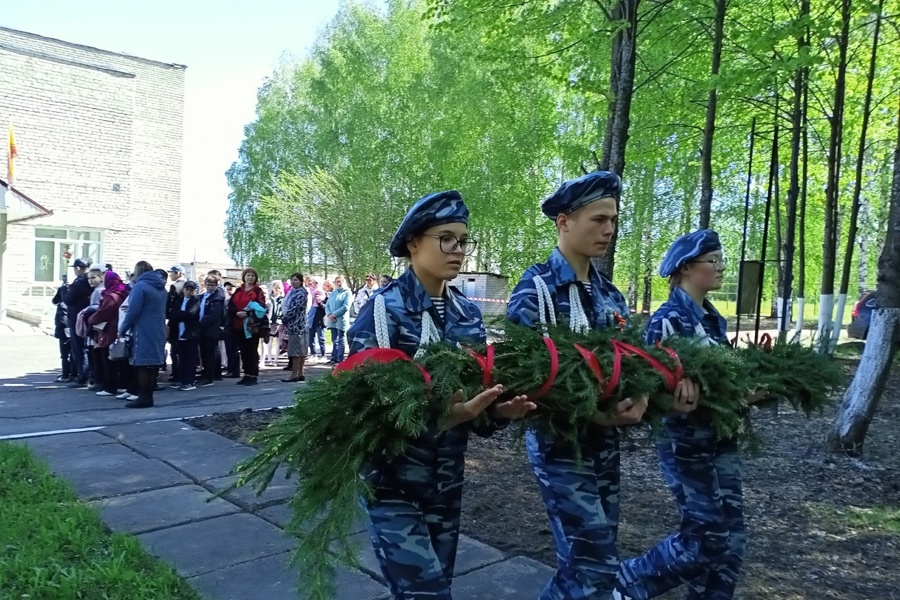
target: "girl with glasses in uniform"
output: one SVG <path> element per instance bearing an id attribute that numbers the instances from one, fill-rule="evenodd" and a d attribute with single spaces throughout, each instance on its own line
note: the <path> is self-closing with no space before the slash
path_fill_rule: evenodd
<path id="1" fill-rule="evenodd" d="M 368 530 L 384 577 L 395 600 L 451 600 L 451 585 L 459 533 L 464 457 L 472 421 L 486 409 L 495 425 L 476 432 L 489 436 L 498 421 L 521 417 L 536 406 L 522 396 L 494 405 L 503 388 L 498 384 L 467 400 L 460 395 L 453 399 L 452 411 L 446 422 L 432 423 L 426 432 L 409 444 L 405 453 L 388 461 L 375 459 L 362 473 L 372 487 L 374 497 L 362 499 L 368 514 Z M 423 197 L 410 209 L 390 243 L 391 256 L 408 258 L 409 267 L 400 277 L 374 292 L 371 299 L 362 306 L 356 321 L 349 331 L 350 355 L 372 348 L 397 348 L 413 358 L 421 348 L 436 342 L 480 344 L 486 342 L 486 333 L 480 310 L 458 290 L 446 284 L 458 276 L 466 256 L 474 250 L 476 241 L 468 236 L 468 211 L 458 191 L 445 191 Z"/>

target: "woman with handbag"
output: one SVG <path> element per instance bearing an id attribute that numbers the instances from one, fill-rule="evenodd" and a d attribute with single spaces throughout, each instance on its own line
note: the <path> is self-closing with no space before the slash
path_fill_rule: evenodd
<path id="1" fill-rule="evenodd" d="M 226 323 L 237 340 L 242 363 L 244 368 L 244 377 L 237 382 L 238 385 L 256 385 L 258 381 L 260 359 L 258 350 L 260 339 L 260 330 L 268 327 L 268 320 L 264 308 L 262 316 L 253 310 L 247 310 L 252 302 L 261 307 L 266 307 L 266 296 L 258 284 L 258 272 L 252 268 L 247 268 L 242 273 L 241 277 L 243 285 L 234 292 L 226 309 Z"/>
<path id="2" fill-rule="evenodd" d="M 117 338 L 119 319 L 119 310 L 128 295 L 128 290 L 118 274 L 113 271 L 107 271 L 104 275 L 104 288 L 101 294 L 100 303 L 95 313 L 89 317 L 88 323 L 97 330 L 95 365 L 98 370 L 103 369 L 104 388 L 97 392 L 97 396 L 115 396 L 122 384 L 120 361 L 110 359 L 110 347 Z"/>

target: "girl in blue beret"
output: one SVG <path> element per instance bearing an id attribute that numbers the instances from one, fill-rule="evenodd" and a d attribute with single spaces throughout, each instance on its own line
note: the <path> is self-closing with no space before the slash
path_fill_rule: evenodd
<path id="1" fill-rule="evenodd" d="M 702 419 L 702 413 L 693 412 L 667 418 L 657 449 L 663 475 L 678 504 L 681 515 L 680 531 L 662 541 L 644 555 L 621 563 L 619 576 L 620 584 L 613 597 L 617 600 L 644 600 L 657 597 L 682 584 L 689 586 L 687 600 L 727 600 L 732 598 L 745 550 L 746 538 L 743 516 L 742 465 L 735 440 L 718 440 L 712 427 Z M 674 335 L 698 338 L 707 344 L 728 344 L 725 320 L 707 298 L 708 293 L 721 288 L 726 264 L 718 234 L 710 230 L 699 230 L 681 237 L 672 244 L 661 265 L 660 275 L 669 279 L 671 296 L 651 317 L 645 333 L 645 342 L 652 344 Z"/>
<path id="2" fill-rule="evenodd" d="M 493 422 L 520 417 L 537 407 L 523 395 L 499 404 L 493 403 L 504 389 L 499 384 L 468 400 L 457 394 L 448 421 L 434 424 L 409 446 L 404 455 L 387 460 L 373 460 L 363 474 L 373 488 L 373 497 L 363 499 L 369 518 L 368 526 L 373 546 L 387 585 L 396 600 L 451 600 L 451 586 L 459 534 L 464 458 L 469 432 L 476 417 L 487 410 Z M 466 256 L 473 252 L 476 242 L 468 235 L 468 211 L 458 191 L 434 193 L 419 200 L 409 211 L 390 244 L 391 255 L 408 258 L 409 268 L 399 278 L 378 289 L 359 311 L 358 318 L 349 331 L 350 355 L 372 348 L 397 348 L 412 357 L 427 344 L 443 341 L 450 343 L 485 343 L 486 333 L 480 310 L 458 290 L 446 284 L 458 276 Z M 497 425 L 476 431 L 488 436 Z"/>

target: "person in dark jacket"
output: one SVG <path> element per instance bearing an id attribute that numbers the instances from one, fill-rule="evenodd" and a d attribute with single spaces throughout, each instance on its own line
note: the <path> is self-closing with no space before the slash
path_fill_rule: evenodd
<path id="1" fill-rule="evenodd" d="M 206 277 L 205 284 L 205 292 L 200 299 L 199 320 L 199 339 L 201 363 L 203 368 L 201 378 L 197 383 L 197 387 L 207 387 L 213 385 L 214 380 L 220 377 L 221 358 L 218 353 L 219 342 L 222 338 L 222 323 L 224 316 L 225 293 L 219 285 L 219 279 L 211 274 Z"/>
<path id="2" fill-rule="evenodd" d="M 226 378 L 240 378 L 241 366 L 241 361 L 239 347 L 239 342 L 240 338 L 239 333 L 231 327 L 229 318 L 227 315 L 235 289 L 234 285 L 230 282 L 225 282 L 222 287 L 224 298 L 225 313 L 223 316 L 223 334 L 226 356 Z"/>
<path id="3" fill-rule="evenodd" d="M 67 288 L 65 284 L 59 287 L 52 301 L 56 308 L 56 312 L 54 322 L 54 337 L 58 339 L 62 371 L 62 373 L 55 381 L 58 383 L 67 383 L 74 379 L 74 372 L 72 368 L 71 353 L 70 331 L 68 327 L 67 312 L 67 308 L 65 304 L 62 300 Z"/>
<path id="4" fill-rule="evenodd" d="M 174 336 L 177 341 L 178 369 L 174 374 L 177 381 L 169 388 L 183 391 L 192 391 L 196 389 L 195 383 L 197 366 L 199 355 L 200 318 L 201 299 L 196 295 L 199 285 L 194 281 L 188 280 L 183 285 L 180 304 L 176 305 L 170 313 L 170 326 L 174 331 Z"/>
<path id="5" fill-rule="evenodd" d="M 153 394 L 159 369 L 165 361 L 166 323 L 166 305 L 165 272 L 154 271 L 151 265 L 144 260 L 135 265 L 136 282 L 129 296 L 128 308 L 119 325 L 119 336 L 123 337 L 130 333 L 133 337 L 133 352 L 130 362 L 135 368 L 138 387 L 138 399 L 126 403 L 126 408 L 146 408 L 154 406 Z"/>
<path id="6" fill-rule="evenodd" d="M 97 334 L 94 348 L 96 353 L 94 364 L 98 371 L 102 371 L 102 377 L 97 377 L 98 381 L 103 381 L 104 388 L 97 392 L 98 396 L 114 396 L 119 393 L 119 389 L 125 387 L 125 380 L 121 373 L 120 362 L 109 359 L 109 348 L 117 338 L 119 319 L 119 310 L 128 295 L 127 289 L 118 274 L 113 271 L 107 271 L 104 275 L 104 287 L 98 309 L 88 319 L 88 324 L 95 328 L 102 326 Z"/>
<path id="7" fill-rule="evenodd" d="M 67 308 L 67 323 L 70 333 L 70 342 L 72 370 L 77 380 L 68 385 L 72 388 L 87 388 L 89 377 L 85 338 L 76 334 L 76 324 L 79 313 L 89 306 L 93 290 L 88 281 L 87 273 L 92 261 L 88 258 L 79 258 L 73 262 L 72 267 L 75 273 L 75 279 L 67 288 L 62 299 Z"/>
<path id="8" fill-rule="evenodd" d="M 178 359 L 179 361 L 178 349 L 177 328 L 172 320 L 173 313 L 181 303 L 183 299 L 183 288 L 187 280 L 184 269 L 181 265 L 174 265 L 170 269 L 167 275 L 171 282 L 168 289 L 167 296 L 166 313 L 168 322 L 167 337 L 167 341 L 169 344 L 169 355 L 172 366 L 172 376 L 169 381 L 177 382 L 177 374 L 179 371 Z"/>

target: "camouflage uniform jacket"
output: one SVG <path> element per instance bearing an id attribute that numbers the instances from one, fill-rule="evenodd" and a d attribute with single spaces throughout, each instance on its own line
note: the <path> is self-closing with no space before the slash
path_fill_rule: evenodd
<path id="1" fill-rule="evenodd" d="M 545 263 L 536 264 L 527 269 L 513 291 L 508 307 L 508 317 L 512 322 L 531 328 L 540 328 L 542 324 L 551 322 L 547 314 L 542 317 L 539 313 L 538 292 L 534 278 L 539 276 L 544 282 L 549 292 L 557 319 L 562 316 L 567 322 L 570 318 L 570 304 L 569 287 L 573 285 L 577 286 L 586 315 L 591 327 L 597 331 L 617 324 L 616 314 L 625 319 L 629 313 L 625 298 L 606 276 L 600 273 L 592 264 L 589 271 L 592 293 L 588 293 L 583 283 L 578 280 L 572 268 L 557 247 Z"/>
<path id="2" fill-rule="evenodd" d="M 668 299 L 652 316 L 645 329 L 645 341 L 649 344 L 654 344 L 672 335 L 680 335 L 686 337 L 702 337 L 712 344 L 719 344 L 728 345 L 726 329 L 727 325 L 725 320 L 708 300 L 704 300 L 702 309 L 681 287 L 674 287 Z"/>
<path id="3" fill-rule="evenodd" d="M 379 347 L 375 326 L 375 311 L 378 304 L 377 297 L 382 295 L 386 312 L 390 347 L 401 350 L 412 357 L 416 354 L 422 335 L 422 314 L 428 311 L 442 339 L 452 343 L 485 343 L 486 334 L 480 310 L 454 287 L 445 286 L 445 319 L 441 319 L 428 294 L 411 268 L 386 287 L 376 291 L 360 310 L 357 319 L 348 332 L 350 343 L 349 354 Z M 470 424 L 464 423 L 442 433 L 435 424 L 408 446 L 406 455 L 393 459 L 388 477 L 404 484 L 420 484 L 427 487 L 436 479 L 438 469 L 458 470 L 461 479 L 463 464 L 462 455 L 466 449 Z M 496 428 L 475 429 L 481 435 L 488 435 Z"/>
<path id="4" fill-rule="evenodd" d="M 708 344 L 716 344 L 729 345 L 726 321 L 708 300 L 704 300 L 703 309 L 681 288 L 676 286 L 672 290 L 668 299 L 652 316 L 646 327 L 644 337 L 646 343 L 651 344 L 661 341 L 672 335 L 703 338 Z M 697 428 L 706 429 L 700 416 L 695 413 L 665 418 L 670 428 L 677 427 L 680 431 L 687 423 Z M 710 428 L 707 435 L 713 435 Z"/>

